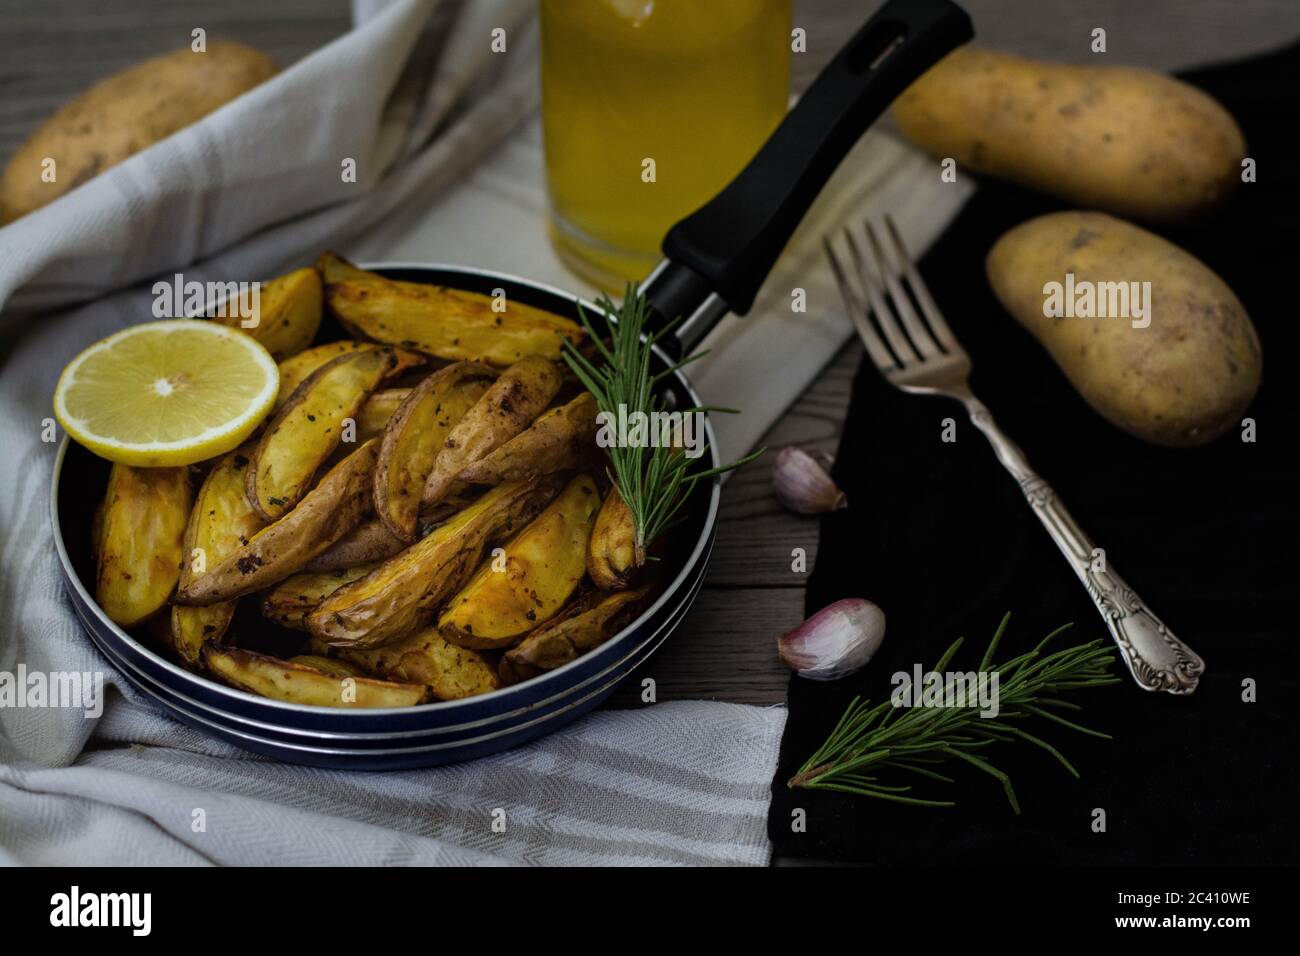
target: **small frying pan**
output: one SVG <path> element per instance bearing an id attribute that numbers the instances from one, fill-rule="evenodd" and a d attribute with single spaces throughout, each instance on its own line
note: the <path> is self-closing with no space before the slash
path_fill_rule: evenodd
<path id="1" fill-rule="evenodd" d="M 95 643 L 138 689 L 178 719 L 248 749 L 298 763 L 352 769 L 410 768 L 467 759 L 506 749 L 554 729 L 595 707 L 678 626 L 699 592 L 714 540 L 720 490 L 717 479 L 695 485 L 663 560 L 667 585 L 657 600 L 614 638 L 579 659 L 533 679 L 486 695 L 407 708 L 354 710 L 297 705 L 265 699 L 223 686 L 178 667 L 112 623 L 97 605 L 85 583 L 94 581 L 89 535 L 93 508 L 106 484 L 108 464 L 65 438 L 56 458 L 50 501 L 54 535 L 69 597 Z M 851 147 L 902 90 L 941 57 L 973 35 L 969 17 L 949 0 L 889 0 L 832 60 L 752 160 L 720 194 L 671 229 L 662 245 L 666 257 L 641 287 L 653 310 L 647 328 L 652 333 L 679 316 L 684 320 L 655 349 L 656 372 L 670 369 L 729 311 L 744 314 L 810 204 Z M 504 274 L 457 267 L 393 263 L 366 266 L 389 277 L 488 293 L 503 287 L 510 299 L 576 318 L 579 306 L 595 308 L 568 293 Z M 661 398 L 670 408 L 702 405 L 682 371 L 673 371 L 661 380 Z M 711 451 L 701 467 L 718 466 L 712 430 L 706 426 Z"/>

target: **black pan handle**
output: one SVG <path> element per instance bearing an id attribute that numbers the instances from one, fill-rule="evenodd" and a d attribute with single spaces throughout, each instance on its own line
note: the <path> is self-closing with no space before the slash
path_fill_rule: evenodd
<path id="1" fill-rule="evenodd" d="M 662 246 L 666 258 L 645 282 L 643 290 L 654 311 L 652 327 L 681 316 L 687 321 L 663 343 L 678 355 L 699 340 L 726 311 L 745 314 L 791 235 L 834 170 L 860 137 L 904 89 L 944 55 L 974 36 L 970 17 L 950 0 L 888 0 L 834 57 L 744 169 L 713 199 L 671 228 Z"/>

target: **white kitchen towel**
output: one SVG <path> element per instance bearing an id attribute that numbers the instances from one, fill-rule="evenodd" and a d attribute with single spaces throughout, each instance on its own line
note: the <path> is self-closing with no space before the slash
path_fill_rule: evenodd
<path id="1" fill-rule="evenodd" d="M 535 122 L 508 136 L 537 110 L 536 30 L 528 0 L 366 2 L 355 29 L 245 96 L 0 232 L 0 519 L 0 702 L 0 795 L 0 860 L 15 863 L 765 863 L 765 813 L 785 710 L 699 702 L 665 703 L 639 710 L 599 712 L 529 747 L 455 767 L 386 774 L 341 773 L 282 765 L 235 750 L 155 713 L 93 649 L 62 593 L 47 515 L 48 481 L 55 446 L 45 441 L 52 389 L 62 366 L 85 345 L 124 326 L 151 318 L 150 280 L 180 271 L 199 282 L 263 277 L 308 261 L 327 245 L 358 257 L 450 262 L 493 268 L 584 292 L 559 266 L 546 244 L 539 141 Z M 817 250 L 816 236 L 843 218 L 891 210 L 918 252 L 945 226 L 966 196 L 966 186 L 940 183 L 936 165 L 883 134 L 871 134 L 845 164 L 746 319 L 726 319 L 707 344 L 715 350 L 693 372 L 707 402 L 745 408 L 745 414 L 718 420 L 725 454 L 747 450 L 851 334 Z M 103 717 L 85 718 L 80 709 L 18 706 L 13 678 L 21 665 L 30 674 L 103 672 L 110 688 Z M 506 54 L 490 53 L 491 30 L 507 29 Z M 340 163 L 357 159 L 358 183 L 341 183 Z M 808 312 L 791 311 L 795 288 L 806 289 Z M 496 809 L 505 813 L 505 833 L 490 828 Z"/>

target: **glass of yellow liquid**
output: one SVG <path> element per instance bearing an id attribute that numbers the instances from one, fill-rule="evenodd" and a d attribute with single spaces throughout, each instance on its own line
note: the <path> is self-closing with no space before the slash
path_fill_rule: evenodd
<path id="1" fill-rule="evenodd" d="M 550 237 L 562 260 L 581 277 L 608 291 L 621 293 L 627 280 L 643 278 L 660 259 L 659 246 L 669 227 L 711 198 L 736 175 L 776 127 L 788 108 L 792 0 L 541 0 L 543 124 L 551 212 Z"/>

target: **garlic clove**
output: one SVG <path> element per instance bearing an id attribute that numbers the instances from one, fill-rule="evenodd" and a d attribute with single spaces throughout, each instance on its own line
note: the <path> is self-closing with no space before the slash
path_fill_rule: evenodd
<path id="1" fill-rule="evenodd" d="M 794 512 L 804 514 L 816 514 L 838 510 L 847 507 L 847 497 L 831 478 L 826 469 L 812 454 L 796 446 L 787 446 L 778 453 L 773 465 L 772 479 L 774 492 L 784 506 Z"/>
<path id="2" fill-rule="evenodd" d="M 827 681 L 838 679 L 859 670 L 872 658 L 882 643 L 885 631 L 885 615 L 877 605 L 863 599 L 850 598 L 836 601 L 814 614 L 798 627 L 777 638 L 778 650 L 782 661 L 801 676 L 812 680 Z"/>

